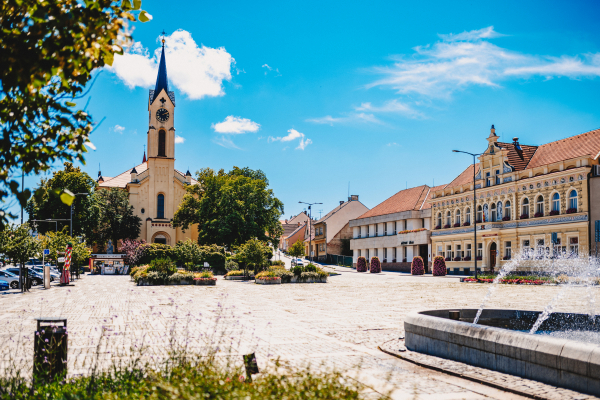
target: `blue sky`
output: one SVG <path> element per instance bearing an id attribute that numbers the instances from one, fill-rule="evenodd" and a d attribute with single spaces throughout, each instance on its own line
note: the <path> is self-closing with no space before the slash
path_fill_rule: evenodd
<path id="1" fill-rule="evenodd" d="M 134 45 L 127 56 L 116 59 L 114 67 L 101 73 L 90 93 L 89 111 L 97 122 L 106 118 L 90 138 L 96 149 L 87 154 L 85 170 L 96 178 L 99 162 L 104 176 L 113 176 L 140 163 L 146 141 L 148 89 L 154 86 L 160 31 L 167 32 L 167 66 L 171 88 L 176 94 L 175 126 L 180 143 L 176 145 L 176 168 L 193 172 L 204 167 L 230 169 L 235 166 L 264 170 L 276 195 L 285 203 L 285 217 L 303 211 L 298 201 L 325 203 L 314 209 L 325 213 L 347 197 L 349 187 L 369 209 L 407 186 L 448 183 L 468 165 L 470 157 L 451 153 L 452 148 L 475 152 L 483 150 L 491 123 L 506 142 L 516 135 L 523 144 L 540 144 L 600 128 L 600 38 L 597 30 L 600 8 L 598 1 L 555 1 L 451 2 L 350 1 L 328 2 L 168 2 L 143 0 L 143 8 L 153 16 L 152 22 L 134 24 Z M 39 178 L 27 177 L 27 183 L 33 187 Z"/>

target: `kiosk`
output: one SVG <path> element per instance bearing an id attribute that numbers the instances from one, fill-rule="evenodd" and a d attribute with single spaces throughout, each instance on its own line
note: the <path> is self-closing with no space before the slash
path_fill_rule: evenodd
<path id="1" fill-rule="evenodd" d="M 124 254 L 92 254 L 89 261 L 89 266 L 92 273 L 93 274 L 111 275 L 118 274 L 123 275 L 128 274 L 129 267 L 124 264 Z"/>

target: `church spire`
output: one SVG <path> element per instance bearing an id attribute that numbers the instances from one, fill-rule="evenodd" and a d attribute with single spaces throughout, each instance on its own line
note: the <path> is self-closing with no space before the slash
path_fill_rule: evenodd
<path id="1" fill-rule="evenodd" d="M 143 161 L 141 162 L 146 163 L 147 161 L 145 150 L 145 144 L 144 146 Z"/>
<path id="2" fill-rule="evenodd" d="M 168 96 L 169 91 L 168 88 L 168 82 L 166 65 L 165 56 L 165 50 L 164 48 L 165 40 L 163 35 L 162 44 L 162 49 L 157 78 L 154 93 L 151 103 L 157 98 L 162 89 L 164 89 Z"/>

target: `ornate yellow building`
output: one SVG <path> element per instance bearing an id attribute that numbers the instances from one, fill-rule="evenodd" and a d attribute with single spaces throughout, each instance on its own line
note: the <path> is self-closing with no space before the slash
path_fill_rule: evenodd
<path id="1" fill-rule="evenodd" d="M 486 149 L 475 166 L 475 183 L 473 177 L 473 165 L 469 167 L 448 185 L 435 191 L 430 201 L 432 208 L 432 250 L 434 254 L 445 256 L 450 273 L 471 273 L 474 268 L 474 256 L 479 257 L 478 268 L 495 272 L 517 251 L 527 250 L 534 257 L 560 252 L 570 254 L 588 250 L 590 242 L 589 180 L 599 173 L 600 129 L 539 146 L 521 145 L 516 137 L 512 143 L 499 142 L 493 125 Z M 473 222 L 477 219 L 477 249 L 474 248 Z M 473 206 L 473 187 L 477 188 L 476 211 Z"/>
<path id="2" fill-rule="evenodd" d="M 149 114 L 149 126 L 147 136 L 148 160 L 144 154 L 143 162 L 132 169 L 126 171 L 115 177 L 102 177 L 100 171 L 98 181 L 100 188 L 121 188 L 127 190 L 129 194 L 129 200 L 134 209 L 134 213 L 142 219 L 142 225 L 139 239 L 143 239 L 150 243 L 161 243 L 172 245 L 181 240 L 191 239 L 196 240 L 198 235 L 197 226 L 193 226 L 184 233 L 181 229 L 172 227 L 172 219 L 185 193 L 185 186 L 196 183 L 188 170 L 185 174 L 174 168 L 175 158 L 175 129 L 174 124 L 175 102 L 175 93 L 168 90 L 168 82 L 163 39 L 163 46 L 155 89 L 149 92 L 148 108 Z"/>

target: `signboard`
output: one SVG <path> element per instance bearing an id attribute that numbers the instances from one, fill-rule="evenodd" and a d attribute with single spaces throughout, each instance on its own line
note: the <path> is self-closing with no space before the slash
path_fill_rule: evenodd
<path id="1" fill-rule="evenodd" d="M 204 267 L 208 267 L 207 268 L 209 267 L 209 263 L 208 262 L 204 262 Z"/>
<path id="2" fill-rule="evenodd" d="M 59 257 L 57 261 L 60 263 L 64 263 L 65 261 L 65 257 Z"/>
<path id="3" fill-rule="evenodd" d="M 48 249 L 44 249 L 43 252 L 44 255 L 48 255 L 50 254 L 50 250 Z"/>
<path id="4" fill-rule="evenodd" d="M 122 259 L 124 256 L 124 254 L 92 254 L 91 256 L 92 258 L 111 259 Z"/>

